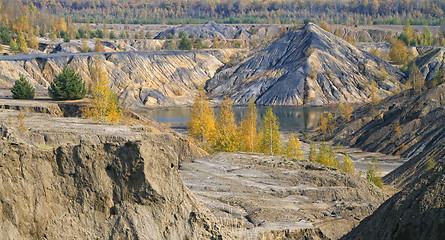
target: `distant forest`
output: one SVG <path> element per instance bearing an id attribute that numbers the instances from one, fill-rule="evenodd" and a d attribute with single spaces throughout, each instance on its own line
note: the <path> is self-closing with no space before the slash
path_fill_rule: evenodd
<path id="1" fill-rule="evenodd" d="M 22 0 L 26 3 L 32 2 L 35 6 L 41 9 L 47 9 L 52 13 L 60 16 L 71 17 L 74 22 L 153 24 L 183 24 L 202 23 L 211 20 L 221 23 L 261 23 L 292 24 L 301 23 L 305 20 L 324 21 L 335 24 L 361 25 L 366 24 L 404 24 L 407 20 L 413 25 L 444 25 L 445 0 Z"/>

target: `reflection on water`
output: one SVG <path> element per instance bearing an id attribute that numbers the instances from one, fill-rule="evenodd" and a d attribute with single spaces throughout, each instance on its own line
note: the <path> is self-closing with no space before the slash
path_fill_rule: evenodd
<path id="1" fill-rule="evenodd" d="M 297 107 L 293 108 L 287 107 L 274 107 L 273 111 L 278 117 L 280 125 L 280 129 L 284 130 L 303 129 L 310 129 L 316 127 L 318 124 L 321 113 L 329 109 L 325 107 Z M 185 126 L 191 117 L 190 108 L 173 108 L 171 109 L 157 109 L 144 111 L 150 116 L 159 122 L 172 124 L 176 126 Z M 247 108 L 245 107 L 234 107 L 233 109 L 236 121 L 239 122 L 245 115 Z M 258 107 L 259 123 L 262 116 L 265 112 L 267 108 L 265 107 Z M 218 109 L 215 109 L 215 114 L 218 115 Z"/>

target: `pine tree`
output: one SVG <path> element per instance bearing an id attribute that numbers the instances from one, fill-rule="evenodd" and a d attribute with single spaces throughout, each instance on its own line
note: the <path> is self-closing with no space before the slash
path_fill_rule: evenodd
<path id="1" fill-rule="evenodd" d="M 218 116 L 216 124 L 217 135 L 215 145 L 215 150 L 223 152 L 233 152 L 239 150 L 239 145 L 238 134 L 237 132 L 238 128 L 235 122 L 234 115 L 232 109 L 232 105 L 233 105 L 232 101 L 227 97 L 220 107 L 220 113 Z"/>
<path id="2" fill-rule="evenodd" d="M 279 123 L 276 116 L 273 112 L 271 107 L 268 107 L 263 118 L 263 127 L 260 136 L 261 136 L 259 144 L 260 152 L 267 154 L 274 155 L 278 155 L 282 153 L 282 144 L 279 129 Z"/>
<path id="3" fill-rule="evenodd" d="M 11 91 L 14 99 L 33 99 L 35 95 L 35 88 L 26 80 L 24 75 L 22 74 L 18 75 L 20 76 L 19 80 L 16 81 Z"/>
<path id="4" fill-rule="evenodd" d="M 285 153 L 287 157 L 292 158 L 298 160 L 303 160 L 304 158 L 303 154 L 298 137 L 294 137 L 294 134 L 291 134 L 291 135 L 288 142 L 286 146 Z"/>
<path id="5" fill-rule="evenodd" d="M 445 82 L 445 74 L 441 71 L 438 69 L 437 68 L 433 77 L 433 79 L 431 83 L 431 87 L 435 87 L 440 85 L 441 84 Z"/>
<path id="6" fill-rule="evenodd" d="M 351 173 L 352 175 L 355 171 L 355 168 L 351 159 L 347 153 L 346 153 L 343 158 L 343 165 L 341 171 L 347 173 Z"/>
<path id="7" fill-rule="evenodd" d="M 433 37 L 430 30 L 427 26 L 424 26 L 424 30 L 421 36 L 421 45 L 425 46 L 429 46 L 432 45 L 433 41 Z"/>
<path id="8" fill-rule="evenodd" d="M 109 35 L 109 39 L 116 39 L 116 35 L 114 31 L 110 31 Z"/>
<path id="9" fill-rule="evenodd" d="M 104 22 L 103 26 L 103 30 L 102 30 L 104 38 L 108 38 L 109 36 L 109 31 L 106 24 Z"/>
<path id="10" fill-rule="evenodd" d="M 310 145 L 309 154 L 308 159 L 309 157 L 309 161 L 314 162 L 318 161 L 317 160 L 317 153 L 315 143 L 312 142 Z"/>
<path id="11" fill-rule="evenodd" d="M 83 98 L 86 94 L 85 85 L 80 75 L 74 71 L 74 69 L 65 66 L 60 74 L 56 75 L 48 90 L 49 95 L 52 99 L 57 100 L 74 100 Z"/>
<path id="12" fill-rule="evenodd" d="M 9 28 L 3 25 L 0 29 L 0 40 L 2 44 L 6 45 L 10 45 L 12 40 L 11 34 Z"/>
<path id="13" fill-rule="evenodd" d="M 258 113 L 252 97 L 249 102 L 248 107 L 245 118 L 242 122 L 240 132 L 241 130 L 241 143 L 243 151 L 248 152 L 254 152 L 257 146 L 258 139 L 257 128 L 257 119 Z"/>
<path id="14" fill-rule="evenodd" d="M 185 35 L 184 34 L 181 38 L 180 42 L 179 43 L 179 49 L 182 50 L 191 50 L 192 48 L 192 44 L 190 39 Z"/>
<path id="15" fill-rule="evenodd" d="M 215 139 L 216 133 L 215 121 L 214 112 L 208 101 L 203 87 L 199 87 L 198 94 L 195 99 L 193 107 L 191 111 L 192 116 L 188 124 L 188 127 L 190 135 L 195 138 L 202 142 L 213 143 Z"/>

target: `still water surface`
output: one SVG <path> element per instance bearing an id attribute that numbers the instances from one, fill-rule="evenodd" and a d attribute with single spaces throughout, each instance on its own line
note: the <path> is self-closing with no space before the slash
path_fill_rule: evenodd
<path id="1" fill-rule="evenodd" d="M 285 130 L 308 129 L 312 129 L 318 125 L 320 116 L 322 112 L 330 109 L 327 107 L 276 107 L 272 110 L 278 117 L 280 125 L 280 129 Z M 176 127 L 185 127 L 191 116 L 190 108 L 171 108 L 169 109 L 161 109 L 147 110 L 144 112 L 150 116 L 158 122 L 167 123 Z M 233 109 L 236 121 L 239 122 L 245 115 L 247 108 L 245 107 L 234 107 Z M 259 123 L 262 116 L 265 112 L 267 108 L 265 107 L 257 107 L 258 111 L 258 117 Z M 215 114 L 218 115 L 218 109 L 215 109 Z"/>

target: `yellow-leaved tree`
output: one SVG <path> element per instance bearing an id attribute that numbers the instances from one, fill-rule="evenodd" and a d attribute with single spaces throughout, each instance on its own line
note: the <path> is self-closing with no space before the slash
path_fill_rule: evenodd
<path id="1" fill-rule="evenodd" d="M 370 87 L 370 96 L 369 98 L 371 103 L 373 104 L 377 104 L 380 100 L 380 98 L 378 86 L 376 82 L 374 81 L 372 81 Z"/>
<path id="2" fill-rule="evenodd" d="M 100 39 L 97 39 L 95 43 L 94 51 L 97 52 L 104 52 L 104 48 Z"/>
<path id="3" fill-rule="evenodd" d="M 351 173 L 352 175 L 355 171 L 355 168 L 351 159 L 347 153 L 346 153 L 343 158 L 343 165 L 341 171 L 347 173 Z"/>
<path id="4" fill-rule="evenodd" d="M 353 109 L 351 105 L 347 102 L 345 104 L 341 103 L 339 104 L 338 108 L 343 119 L 347 120 L 345 121 L 350 121 L 353 111 Z"/>
<path id="5" fill-rule="evenodd" d="M 329 166 L 339 169 L 340 167 L 339 163 L 335 156 L 335 151 L 333 147 L 334 146 L 330 146 L 330 149 L 329 147 L 328 153 L 329 157 L 327 162 L 326 163 L 327 166 Z"/>
<path id="6" fill-rule="evenodd" d="M 188 124 L 188 129 L 191 136 L 202 142 L 213 143 L 215 139 L 216 135 L 216 131 L 215 122 L 214 112 L 210 104 L 207 99 L 205 91 L 203 87 L 198 88 L 198 94 L 195 98 L 193 107 L 191 111 L 192 115 L 190 120 Z"/>
<path id="7" fill-rule="evenodd" d="M 287 157 L 299 160 L 303 160 L 304 158 L 300 143 L 300 142 L 297 136 L 296 138 L 293 133 L 291 135 L 285 149 L 285 154 Z"/>
<path id="8" fill-rule="evenodd" d="M 263 118 L 263 127 L 260 133 L 259 151 L 266 154 L 274 155 L 278 155 L 282 153 L 282 144 L 279 129 L 279 123 L 276 116 L 273 112 L 271 107 L 268 107 Z"/>
<path id="9" fill-rule="evenodd" d="M 238 127 L 237 127 L 232 109 L 233 104 L 230 98 L 226 97 L 224 101 L 220 107 L 220 113 L 217 119 L 216 126 L 217 134 L 214 147 L 216 151 L 227 152 L 233 152 L 239 150 L 239 144 Z"/>
<path id="10" fill-rule="evenodd" d="M 322 115 L 320 117 L 320 129 L 323 133 L 326 138 L 327 134 L 331 132 L 334 128 L 334 119 L 333 114 L 327 111 L 324 111 Z"/>
<path id="11" fill-rule="evenodd" d="M 113 93 L 109 86 L 109 81 L 107 73 L 103 69 L 100 65 L 99 57 L 96 57 L 94 63 L 89 67 L 92 84 L 90 89 L 91 101 L 91 107 L 82 108 L 83 116 L 87 118 L 92 118 L 96 121 L 107 121 L 108 123 L 117 124 L 119 121 L 121 115 L 121 111 L 116 94 Z"/>
<path id="12" fill-rule="evenodd" d="M 252 98 L 251 98 L 249 102 L 248 107 L 246 114 L 246 116 L 242 122 L 240 131 L 241 135 L 240 137 L 242 150 L 246 152 L 254 152 L 257 146 L 258 139 L 257 128 L 257 110 L 254 102 Z"/>
<path id="13" fill-rule="evenodd" d="M 320 145 L 318 153 L 316 160 L 316 162 L 326 165 L 326 164 L 329 160 L 329 156 L 327 144 L 324 142 Z"/>

